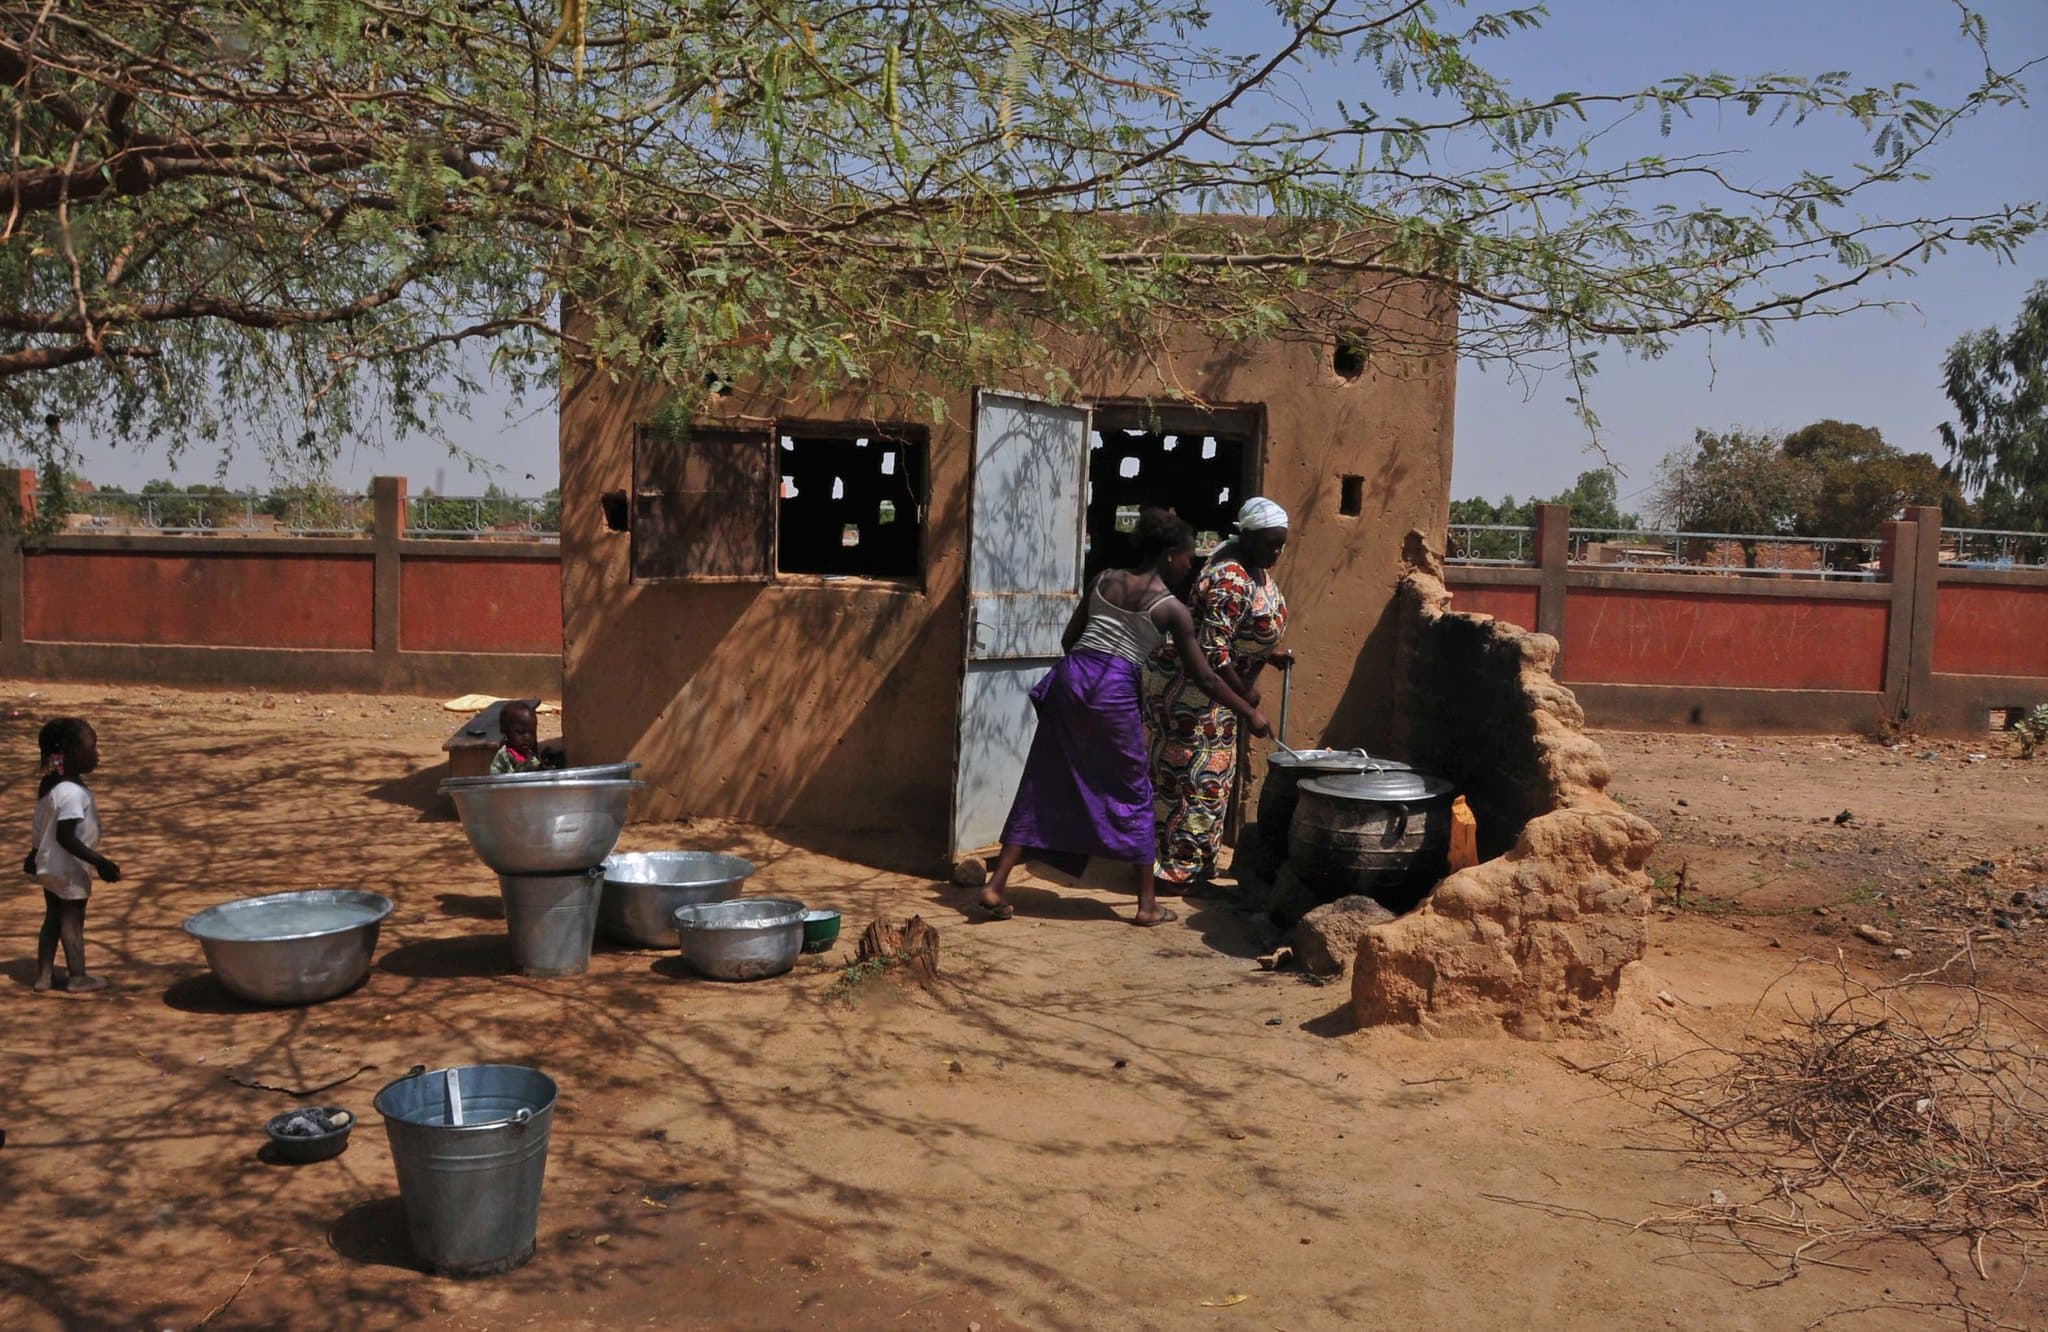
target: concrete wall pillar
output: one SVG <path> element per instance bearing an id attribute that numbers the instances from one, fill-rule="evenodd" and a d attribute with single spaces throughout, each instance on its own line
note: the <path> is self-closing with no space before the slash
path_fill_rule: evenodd
<path id="1" fill-rule="evenodd" d="M 1535 517 L 1535 554 L 1539 575 L 1536 631 L 1555 637 L 1562 649 L 1565 632 L 1565 607 L 1569 558 L 1569 506 L 1561 504 L 1538 504 Z M 1563 656 L 1560 650 L 1558 673 L 1562 678 Z"/>
<path id="2" fill-rule="evenodd" d="M 1933 671 L 1939 575 L 1941 512 L 1939 506 L 1915 506 L 1907 508 L 1904 515 L 1916 524 L 1911 637 L 1905 699 L 1900 715 L 1909 718 L 1933 705 Z"/>
<path id="3" fill-rule="evenodd" d="M 1911 518 L 1886 522 L 1882 528 L 1881 570 L 1889 585 L 1890 596 L 1885 659 L 1883 671 L 1884 711 L 1892 720 L 1902 718 L 1908 709 L 1919 558 L 1919 524 Z"/>
<path id="4" fill-rule="evenodd" d="M 372 479 L 374 567 L 373 613 L 373 650 L 381 666 L 395 667 L 400 649 L 401 613 L 401 548 L 406 522 L 407 483 L 405 478 L 384 476 Z"/>
<path id="5" fill-rule="evenodd" d="M 23 538 L 36 513 L 35 491 L 36 473 L 29 469 L 6 469 L 0 472 L 0 487 L 8 505 L 20 514 L 20 527 L 0 534 L 0 672 L 17 676 L 26 674 L 24 567 Z"/>

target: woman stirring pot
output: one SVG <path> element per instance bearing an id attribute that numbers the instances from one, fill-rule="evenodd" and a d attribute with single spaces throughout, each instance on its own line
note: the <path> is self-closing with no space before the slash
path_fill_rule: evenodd
<path id="1" fill-rule="evenodd" d="M 1184 892 L 1214 875 L 1237 769 L 1238 718 L 1231 708 L 1203 688 L 1171 653 L 1157 653 L 1148 661 L 1145 681 L 1158 840 L 1156 876 L 1161 892 Z M 1277 648 L 1289 615 L 1285 600 L 1270 572 L 1288 540 L 1288 515 L 1276 502 L 1252 497 L 1239 509 L 1235 535 L 1215 552 L 1198 579 L 1190 602 L 1206 661 L 1242 700 L 1258 706 L 1257 680 L 1264 667 L 1291 668 L 1292 655 Z"/>

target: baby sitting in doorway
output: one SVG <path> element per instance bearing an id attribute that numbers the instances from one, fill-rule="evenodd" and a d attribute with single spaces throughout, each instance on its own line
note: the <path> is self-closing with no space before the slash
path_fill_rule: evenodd
<path id="1" fill-rule="evenodd" d="M 538 726 L 536 708 L 531 702 L 516 700 L 505 703 L 500 712 L 500 729 L 505 742 L 493 758 L 489 769 L 492 776 L 564 767 L 563 755 L 557 747 L 541 748 L 537 734 Z"/>

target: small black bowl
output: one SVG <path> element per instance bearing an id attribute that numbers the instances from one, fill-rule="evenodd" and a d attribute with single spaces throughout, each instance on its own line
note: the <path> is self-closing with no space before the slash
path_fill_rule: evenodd
<path id="1" fill-rule="evenodd" d="M 265 1129 L 272 1150 L 278 1160 L 291 1164 L 307 1164 L 337 1157 L 345 1151 L 350 1133 L 356 1122 L 354 1115 L 340 1107 L 306 1107 L 280 1113 L 266 1122 Z M 295 1116 L 311 1109 L 322 1110 L 327 1116 L 348 1115 L 348 1122 L 324 1134 L 313 1136 L 287 1136 L 282 1131 L 284 1125 Z"/>

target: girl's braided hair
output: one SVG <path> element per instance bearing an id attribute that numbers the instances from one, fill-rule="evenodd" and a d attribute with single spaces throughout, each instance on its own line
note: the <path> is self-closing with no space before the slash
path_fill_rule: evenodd
<path id="1" fill-rule="evenodd" d="M 38 742 L 41 762 L 46 770 L 39 786 L 39 797 L 68 777 L 64 771 L 63 756 L 91 728 L 87 722 L 78 717 L 59 717 L 46 722 L 39 732 Z"/>

